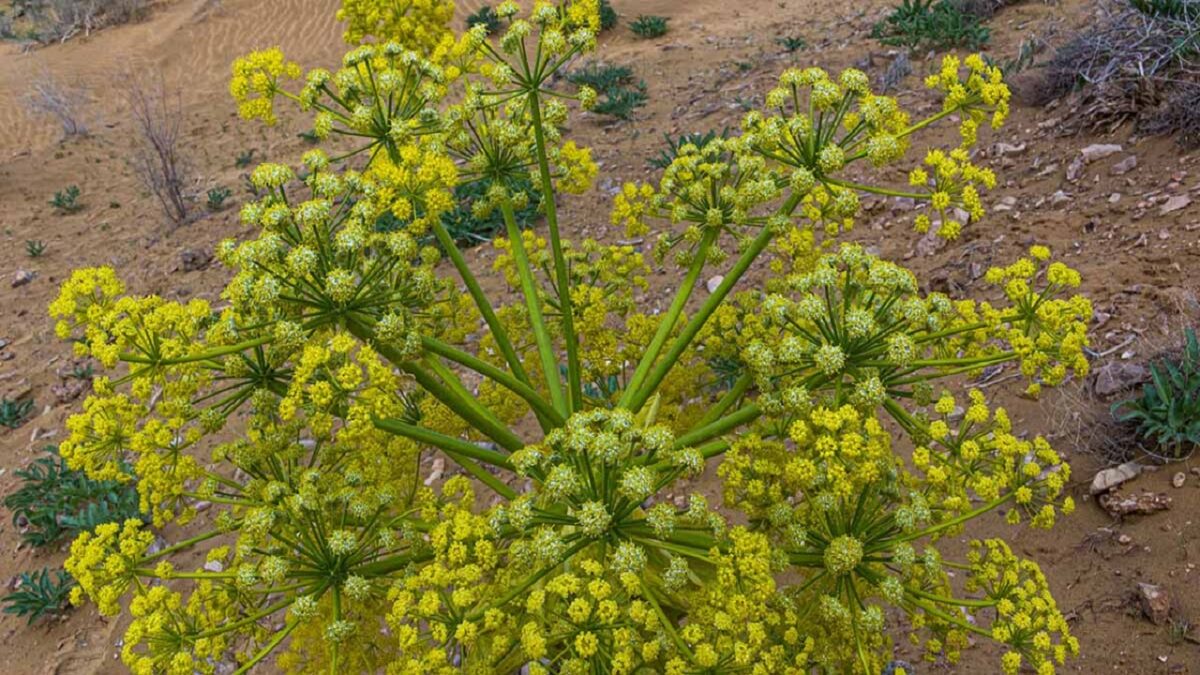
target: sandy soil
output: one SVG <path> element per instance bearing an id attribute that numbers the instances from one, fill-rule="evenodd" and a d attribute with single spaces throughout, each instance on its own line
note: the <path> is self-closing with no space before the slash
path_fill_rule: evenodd
<path id="1" fill-rule="evenodd" d="M 185 272 L 182 255 L 208 251 L 222 238 L 248 235 L 232 208 L 205 215 L 203 191 L 220 184 L 233 189 L 235 203 L 246 196 L 235 156 L 252 148 L 256 159 L 295 160 L 305 144 L 294 135 L 306 127 L 287 118 L 274 130 L 240 122 L 225 92 L 229 63 L 247 50 L 275 45 L 307 67 L 336 65 L 343 50 L 333 0 L 177 0 L 159 3 L 146 20 L 29 52 L 10 42 L 0 49 L 0 142 L 0 356 L 0 396 L 30 395 L 37 402 L 37 416 L 15 431 L 0 430 L 0 494 L 15 489 L 12 471 L 30 462 L 41 447 L 61 440 L 63 422 L 80 401 L 58 400 L 52 389 L 70 369 L 70 349 L 55 339 L 44 309 L 71 268 L 110 263 L 123 272 L 133 291 L 215 299 L 228 275 L 216 264 Z M 1106 137 L 1060 135 L 1072 113 L 1069 101 L 1047 109 L 1017 108 L 1003 137 L 988 137 L 1025 149 L 986 160 L 999 170 L 1003 184 L 987 197 L 997 208 L 983 224 L 968 229 L 962 243 L 936 250 L 920 245 L 900 204 L 873 202 L 852 236 L 907 264 L 935 289 L 979 296 L 979 269 L 1017 257 L 1032 241 L 1049 244 L 1082 272 L 1099 314 L 1092 345 L 1100 353 L 1128 342 L 1095 363 L 1145 360 L 1178 339 L 1180 326 L 1196 322 L 1199 303 L 1200 209 L 1193 205 L 1163 214 L 1168 198 L 1190 194 L 1200 206 L 1200 173 L 1195 155 L 1183 154 L 1168 140 L 1131 138 L 1126 128 Z M 889 1 L 843 3 L 808 0 L 746 0 L 732 8 L 723 0 L 613 0 L 625 19 L 643 13 L 670 16 L 672 32 L 657 41 L 636 40 L 623 26 L 603 37 L 602 58 L 632 65 L 647 82 L 650 102 L 631 123 L 612 124 L 588 115 L 577 120 L 569 134 L 593 147 L 604 177 L 592 193 L 564 203 L 564 218 L 573 237 L 621 238 L 605 217 L 612 191 L 624 181 L 653 175 L 645 160 L 658 152 L 663 134 L 737 127 L 743 101 L 756 100 L 787 65 L 861 66 L 877 76 L 891 60 L 890 51 L 866 37 Z M 1106 461 L 1094 452 L 1108 432 L 1098 424 L 1108 407 L 1075 384 L 1045 396 L 1041 406 L 1021 399 L 1015 381 L 994 385 L 989 393 L 1010 407 L 1021 428 L 1052 435 L 1074 464 L 1080 510 L 1049 533 L 1021 531 L 1011 535 L 1015 549 L 1040 561 L 1082 644 L 1083 655 L 1066 670 L 1083 673 L 1200 673 L 1198 636 L 1148 622 L 1135 604 L 1136 582 L 1159 583 L 1172 595 L 1177 623 L 1200 618 L 1200 468 L 1200 458 L 1139 477 L 1133 488 L 1168 494 L 1173 508 L 1151 516 L 1115 521 L 1085 496 L 1092 474 Z M 186 140 L 199 219 L 171 229 L 125 162 L 133 131 L 121 100 L 120 74 L 159 71 L 183 88 Z M 27 628 L 22 620 L 0 615 L 0 673 L 121 673 L 116 656 L 121 626 L 84 607 L 59 620 Z M 993 19 L 992 54 L 1008 59 L 1029 34 L 1066 31 L 1087 24 L 1091 1 L 1064 0 L 1055 7 L 1032 1 L 1004 10 Z M 92 98 L 85 111 L 92 137 L 60 143 L 56 126 L 28 116 L 19 102 L 34 78 L 47 76 L 86 87 Z M 24 548 L 7 512 L 0 514 L 0 580 L 8 588 L 18 571 L 60 564 L 63 552 Z M 924 664 L 917 672 L 996 673 L 996 650 L 980 645 L 960 665 Z M 920 88 L 920 78 L 935 62 L 917 57 L 898 95 L 916 113 L 936 104 Z M 1067 166 L 1092 143 L 1120 143 L 1123 152 L 1086 166 L 1075 181 L 1067 180 Z M 46 200 L 73 183 L 81 187 L 83 211 L 59 216 Z M 646 302 L 665 308 L 678 275 L 662 269 Z M 804 36 L 809 49 L 788 55 L 774 41 L 784 35 Z M 489 269 L 492 253 L 483 246 L 467 255 L 480 270 Z M 1131 154 L 1137 156 L 1137 169 L 1115 176 L 1111 167 Z M 46 255 L 28 259 L 24 241 L 45 240 Z M 35 273 L 33 281 L 16 289 L 9 284 L 19 269 Z M 974 537 L 1008 530 L 998 522 L 989 522 Z M 952 143 L 953 130 L 943 129 L 927 140 Z M 1183 488 L 1170 486 L 1177 470 L 1188 476 Z M 915 658 L 900 638 L 898 656 Z"/>

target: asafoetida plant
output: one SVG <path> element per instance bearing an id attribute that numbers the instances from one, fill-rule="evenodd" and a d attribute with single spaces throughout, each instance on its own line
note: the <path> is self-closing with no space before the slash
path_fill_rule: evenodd
<path id="1" fill-rule="evenodd" d="M 658 231 L 654 264 L 682 265 L 682 280 L 666 312 L 639 307 L 650 263 L 632 247 L 570 240 L 555 199 L 589 189 L 598 171 L 589 151 L 562 137 L 570 111 L 594 103 L 595 91 L 560 89 L 554 74 L 597 43 L 597 0 L 498 5 L 502 31 L 451 33 L 452 5 L 444 0 L 343 0 L 351 47 L 340 70 L 304 72 L 273 48 L 236 61 L 230 88 L 243 116 L 273 123 L 281 101 L 311 112 L 316 135 L 336 151 L 305 152 L 301 167 L 263 163 L 251 175 L 261 196 L 240 211 L 258 237 L 219 245 L 219 260 L 233 271 L 220 306 L 129 294 L 112 268 L 78 269 L 50 308 L 61 337 L 111 370 L 71 422 L 61 455 L 95 479 L 135 481 L 148 519 L 99 527 L 74 541 L 66 567 L 103 614 L 131 614 L 121 658 L 134 673 L 212 673 L 231 661 L 242 673 L 269 659 L 285 671 L 424 673 L 879 673 L 891 660 L 890 636 L 906 630 L 930 658 L 955 662 L 973 638 L 1003 642 L 1002 671 L 1051 673 L 1079 648 L 1037 565 L 1014 554 L 1002 538 L 973 542 L 960 560 L 943 558 L 936 543 L 997 509 L 1015 526 L 1049 527 L 1074 505 L 1063 493 L 1070 469 L 1042 437 L 1027 438 L 979 390 L 952 393 L 954 377 L 1011 361 L 1028 379 L 1031 394 L 1085 372 L 1089 301 L 1071 294 L 1080 277 L 1042 248 L 985 276 L 1001 300 L 994 304 L 921 293 L 913 273 L 837 239 L 852 224 L 862 194 L 902 196 L 926 205 L 915 226 L 952 240 L 984 215 L 981 193 L 997 180 L 969 156 L 980 127 L 1002 125 L 1010 98 L 999 71 L 977 57 L 947 57 L 926 83 L 945 98 L 941 111 L 915 123 L 858 70 L 788 69 L 734 136 L 682 147 L 656 185 L 627 185 L 616 197 L 611 220 L 640 237 Z M 441 222 L 456 185 L 488 181 L 479 212 L 499 210 L 508 226 L 494 265 L 518 300 L 489 297 Z M 849 166 L 895 167 L 917 133 L 940 121 L 961 124 L 961 145 L 928 152 L 905 186 L 874 185 L 849 178 Z M 438 452 L 461 470 L 446 481 L 425 481 L 421 461 Z M 535 199 L 543 222 L 522 233 L 512 213 Z M 704 497 L 692 479 L 706 472 L 720 483 L 720 504 Z M 699 279 L 720 271 L 723 281 L 695 303 Z M 733 292 L 755 266 L 767 279 Z"/>

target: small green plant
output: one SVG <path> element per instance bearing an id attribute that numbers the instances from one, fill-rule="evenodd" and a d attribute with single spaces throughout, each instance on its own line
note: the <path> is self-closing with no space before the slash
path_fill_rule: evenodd
<path id="1" fill-rule="evenodd" d="M 81 191 L 77 185 L 71 185 L 63 190 L 56 192 L 49 203 L 61 212 L 66 213 L 74 213 L 82 209 L 83 205 L 78 201 Z"/>
<path id="2" fill-rule="evenodd" d="M 26 253 L 28 257 L 33 258 L 41 257 L 46 252 L 46 245 L 44 241 L 40 240 L 26 240 Z"/>
<path id="3" fill-rule="evenodd" d="M 1161 458 L 1173 461 L 1189 458 L 1200 441 L 1200 349 L 1194 329 L 1186 330 L 1186 343 L 1183 353 L 1178 359 L 1166 358 L 1159 363 L 1150 365 L 1151 381 L 1145 385 L 1141 396 L 1116 403 L 1112 409 L 1116 421 L 1135 424 L 1138 436 L 1154 443 L 1157 449 L 1166 452 Z"/>
<path id="4" fill-rule="evenodd" d="M 71 538 L 82 532 L 87 532 L 102 524 L 139 517 L 139 498 L 134 484 L 115 481 L 99 481 L 90 479 L 81 471 L 70 469 L 54 447 L 45 448 L 46 454 L 37 459 L 26 468 L 13 472 L 22 482 L 21 488 L 4 498 L 3 505 L 13 513 L 13 522 L 23 526 L 21 534 L 23 541 L 38 548 L 54 545 L 66 538 Z"/>
<path id="5" fill-rule="evenodd" d="M 211 211 L 218 211 L 222 209 L 226 200 L 232 195 L 232 190 L 224 186 L 218 186 L 207 191 L 207 208 Z"/>
<path id="6" fill-rule="evenodd" d="M 297 134 L 297 137 L 305 141 L 306 143 L 314 145 L 318 143 L 320 139 L 315 130 L 308 130 Z"/>
<path id="7" fill-rule="evenodd" d="M 27 618 L 27 624 L 33 624 L 38 618 L 59 616 L 70 608 L 69 597 L 71 590 L 76 584 L 75 580 L 61 568 L 52 572 L 48 567 L 36 572 L 22 572 L 17 590 L 3 597 L 4 613 Z"/>
<path id="8" fill-rule="evenodd" d="M 252 148 L 240 152 L 235 160 L 235 168 L 246 168 L 253 162 L 255 151 L 256 150 Z"/>
<path id="9" fill-rule="evenodd" d="M 698 149 L 702 149 L 718 138 L 726 138 L 728 133 L 728 127 L 719 134 L 712 130 L 704 133 L 696 132 L 686 133 L 673 138 L 669 133 L 663 135 L 667 145 L 666 149 L 660 150 L 658 155 L 647 160 L 650 166 L 664 171 L 677 157 L 681 148 L 689 144 L 694 146 Z"/>
<path id="10" fill-rule="evenodd" d="M 780 45 L 786 52 L 791 53 L 805 49 L 807 46 L 807 42 L 803 37 L 797 36 L 786 36 L 776 39 L 776 43 Z"/>
<path id="11" fill-rule="evenodd" d="M 602 31 L 610 30 L 616 26 L 619 18 L 617 13 L 611 4 L 610 0 L 601 0 L 599 7 L 600 27 Z"/>
<path id="12" fill-rule="evenodd" d="M 1130 5 L 1141 13 L 1151 17 L 1161 17 L 1173 19 L 1190 20 L 1200 18 L 1200 4 L 1194 0 L 1130 0 Z"/>
<path id="13" fill-rule="evenodd" d="M 33 408 L 33 401 L 29 399 L 15 400 L 4 398 L 0 400 L 0 426 L 6 427 L 10 429 L 15 429 L 21 426 L 28 418 Z"/>
<path id="14" fill-rule="evenodd" d="M 871 36 L 884 44 L 916 50 L 926 48 L 938 50 L 946 50 L 958 48 L 978 49 L 988 42 L 991 30 L 981 24 L 976 16 L 964 12 L 956 5 L 948 0 L 904 0 L 885 19 L 874 26 Z"/>
<path id="15" fill-rule="evenodd" d="M 634 110 L 645 105 L 647 99 L 644 81 L 635 79 L 632 67 L 600 63 L 591 63 L 565 75 L 568 81 L 578 86 L 588 86 L 602 96 L 593 108 L 593 112 L 626 120 L 631 118 Z"/>
<path id="16" fill-rule="evenodd" d="M 638 18 L 629 24 L 631 31 L 640 38 L 647 39 L 659 38 L 668 32 L 668 18 L 655 15 L 640 15 Z"/>
<path id="17" fill-rule="evenodd" d="M 477 11 L 468 16 L 465 21 L 467 29 L 473 28 L 477 25 L 484 25 L 489 36 L 495 33 L 501 28 L 500 17 L 492 7 L 488 5 L 484 5 Z"/>
<path id="18" fill-rule="evenodd" d="M 91 381 L 94 377 L 94 368 L 91 363 L 81 364 L 74 365 L 71 372 L 66 376 L 73 379 L 74 379 Z"/>

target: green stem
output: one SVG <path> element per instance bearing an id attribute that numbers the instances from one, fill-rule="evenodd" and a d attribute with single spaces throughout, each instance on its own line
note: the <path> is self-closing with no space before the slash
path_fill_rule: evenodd
<path id="1" fill-rule="evenodd" d="M 499 368 L 459 349 L 433 338 L 423 337 L 423 344 L 427 350 L 472 370 L 492 380 L 516 394 L 526 401 L 542 422 L 542 430 L 547 430 L 553 426 L 561 426 L 564 422 L 562 416 L 551 406 L 529 385 Z"/>
<path id="2" fill-rule="evenodd" d="M 234 675 L 243 675 L 264 659 L 299 625 L 299 621 L 292 621 L 274 635 L 254 657 L 235 672 Z"/>
<path id="3" fill-rule="evenodd" d="M 719 233 L 719 228 L 707 227 L 704 231 L 702 238 L 686 276 L 665 316 L 661 320 L 657 330 L 641 359 L 618 404 L 619 408 L 627 406 L 642 384 L 669 337 L 694 290 L 707 258 L 708 252 Z"/>
<path id="4" fill-rule="evenodd" d="M 498 347 L 516 378 L 526 384 L 530 384 L 530 380 L 516 352 L 510 339 L 478 281 L 471 271 L 465 258 L 453 239 L 439 219 L 434 219 L 433 231 L 440 244 L 447 254 L 475 303 L 488 327 Z"/>
<path id="5" fill-rule="evenodd" d="M 733 287 L 747 271 L 753 262 L 772 240 L 773 232 L 765 226 L 740 257 L 713 293 L 675 339 L 665 356 L 660 359 L 642 385 L 628 400 L 628 408 L 636 414 L 658 388 L 710 317 L 723 302 Z"/>
<path id="6" fill-rule="evenodd" d="M 558 363 L 550 336 L 546 327 L 542 311 L 540 294 L 533 278 L 532 271 L 521 233 L 516 222 L 511 202 L 506 198 L 501 205 L 502 214 L 505 221 L 511 248 L 529 315 L 530 323 L 538 350 L 543 372 L 553 405 L 565 417 L 571 413 L 561 385 Z"/>
<path id="7" fill-rule="evenodd" d="M 473 443 L 449 436 L 424 428 L 409 424 L 398 420 L 373 418 L 373 423 L 379 429 L 439 448 L 449 453 L 454 453 L 512 471 L 513 467 L 506 456 L 498 452 L 479 447 Z"/>
<path id="8" fill-rule="evenodd" d="M 696 425 L 697 428 L 702 427 L 716 420 L 741 398 L 749 388 L 753 381 L 753 374 L 747 370 L 736 380 L 734 384 L 715 405 L 711 407 Z"/>
<path id="9" fill-rule="evenodd" d="M 562 247 L 557 218 L 554 187 L 551 177 L 540 105 L 539 89 L 535 87 L 529 91 L 529 104 L 539 170 L 542 199 L 545 212 L 558 289 L 562 326 L 567 355 L 569 401 L 568 414 L 581 408 L 583 399 L 579 355 L 578 337 L 574 329 L 570 279 Z"/>
<path id="10" fill-rule="evenodd" d="M 674 447 L 683 448 L 704 442 L 738 427 L 751 422 L 759 417 L 762 413 L 758 405 L 752 403 L 741 408 L 726 416 L 706 425 L 689 432 L 677 438 Z"/>

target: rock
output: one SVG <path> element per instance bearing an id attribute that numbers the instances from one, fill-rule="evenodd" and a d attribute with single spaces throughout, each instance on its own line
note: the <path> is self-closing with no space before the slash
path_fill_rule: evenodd
<path id="1" fill-rule="evenodd" d="M 185 272 L 190 272 L 200 270 L 206 268 L 212 260 L 212 255 L 208 251 L 192 249 L 189 248 L 182 251 L 180 255 L 181 262 L 180 269 Z"/>
<path id="2" fill-rule="evenodd" d="M 1119 518 L 1129 515 L 1147 515 L 1170 508 L 1172 501 L 1170 497 L 1162 493 L 1143 492 L 1137 495 L 1122 495 L 1119 491 L 1100 495 L 1097 499 L 1101 507 L 1112 517 Z"/>
<path id="3" fill-rule="evenodd" d="M 724 276 L 718 275 L 707 280 L 706 285 L 706 289 L 710 294 L 715 293 L 718 288 L 724 280 Z"/>
<path id="4" fill-rule="evenodd" d="M 17 270 L 14 274 L 11 284 L 13 288 L 21 287 L 31 282 L 36 277 L 35 273 L 27 270 Z"/>
<path id="5" fill-rule="evenodd" d="M 1126 546 L 1132 543 L 1133 539 L 1130 535 L 1123 533 L 1118 536 L 1117 541 L 1120 544 Z"/>
<path id="6" fill-rule="evenodd" d="M 1068 181 L 1073 182 L 1077 181 L 1082 174 L 1084 166 L 1084 162 L 1082 158 L 1078 157 L 1070 162 L 1066 170 L 1066 177 Z"/>
<path id="7" fill-rule="evenodd" d="M 1081 152 L 1080 157 L 1084 162 L 1088 164 L 1121 152 L 1123 146 L 1112 144 L 1096 144 L 1085 147 Z"/>
<path id="8" fill-rule="evenodd" d="M 445 469 L 445 460 L 440 457 L 435 457 L 431 464 L 431 470 L 424 482 L 425 486 L 430 486 L 443 477 Z"/>
<path id="9" fill-rule="evenodd" d="M 1169 620 L 1171 604 L 1170 598 L 1166 591 L 1160 586 L 1139 581 L 1137 590 L 1139 603 L 1143 613 L 1154 625 L 1163 625 Z"/>
<path id="10" fill-rule="evenodd" d="M 75 400 L 90 386 L 90 381 L 79 379 L 65 379 L 61 383 L 50 386 L 50 390 L 55 399 L 58 404 L 65 404 Z"/>
<path id="11" fill-rule="evenodd" d="M 1130 155 L 1112 166 L 1111 171 L 1112 175 L 1123 175 L 1134 169 L 1138 166 L 1138 161 L 1136 155 Z"/>
<path id="12" fill-rule="evenodd" d="M 1057 190 L 1050 198 L 1051 205 L 1058 206 L 1068 203 L 1074 199 L 1068 195 L 1062 190 Z"/>
<path id="13" fill-rule="evenodd" d="M 1096 370 L 1093 382 L 1093 391 L 1097 396 L 1106 397 L 1115 394 L 1148 380 L 1149 373 L 1145 366 L 1135 363 L 1127 363 L 1117 361 L 1108 363 Z"/>
<path id="14" fill-rule="evenodd" d="M 916 244 L 916 251 L 918 255 L 925 256 L 931 256 L 935 254 L 946 246 L 946 240 L 936 235 L 938 229 L 940 229 L 940 222 L 935 222 Z"/>
<path id="15" fill-rule="evenodd" d="M 1173 487 L 1177 488 L 1181 488 L 1185 485 L 1186 481 L 1186 474 L 1182 472 L 1176 472 L 1172 478 L 1172 483 Z"/>
<path id="16" fill-rule="evenodd" d="M 223 563 L 217 560 L 213 560 L 205 563 L 203 567 L 206 571 L 217 573 L 223 572 L 224 568 Z"/>
<path id="17" fill-rule="evenodd" d="M 1138 476 L 1142 471 L 1141 465 L 1135 462 L 1128 462 L 1115 467 L 1102 470 L 1095 475 L 1091 485 L 1090 492 L 1094 495 L 1105 493 L 1118 486 Z"/>
<path id="18" fill-rule="evenodd" d="M 1171 197 L 1159 207 L 1159 211 L 1160 215 L 1165 215 L 1185 208 L 1191 204 L 1192 200 L 1188 195 L 1176 195 Z"/>
<path id="19" fill-rule="evenodd" d="M 1017 206 L 1018 202 L 1017 197 L 1009 195 L 1000 199 L 999 203 L 993 207 L 993 210 L 998 212 L 1005 211 L 1011 211 Z"/>
<path id="20" fill-rule="evenodd" d="M 995 156 L 1000 157 L 1012 155 L 1018 155 L 1024 153 L 1028 146 L 1024 143 L 1017 145 L 1002 142 L 998 142 L 992 146 L 992 151 Z"/>
<path id="21" fill-rule="evenodd" d="M 1122 196 L 1120 192 L 1114 192 L 1109 196 L 1108 200 L 1110 204 L 1116 204 L 1121 200 Z"/>

